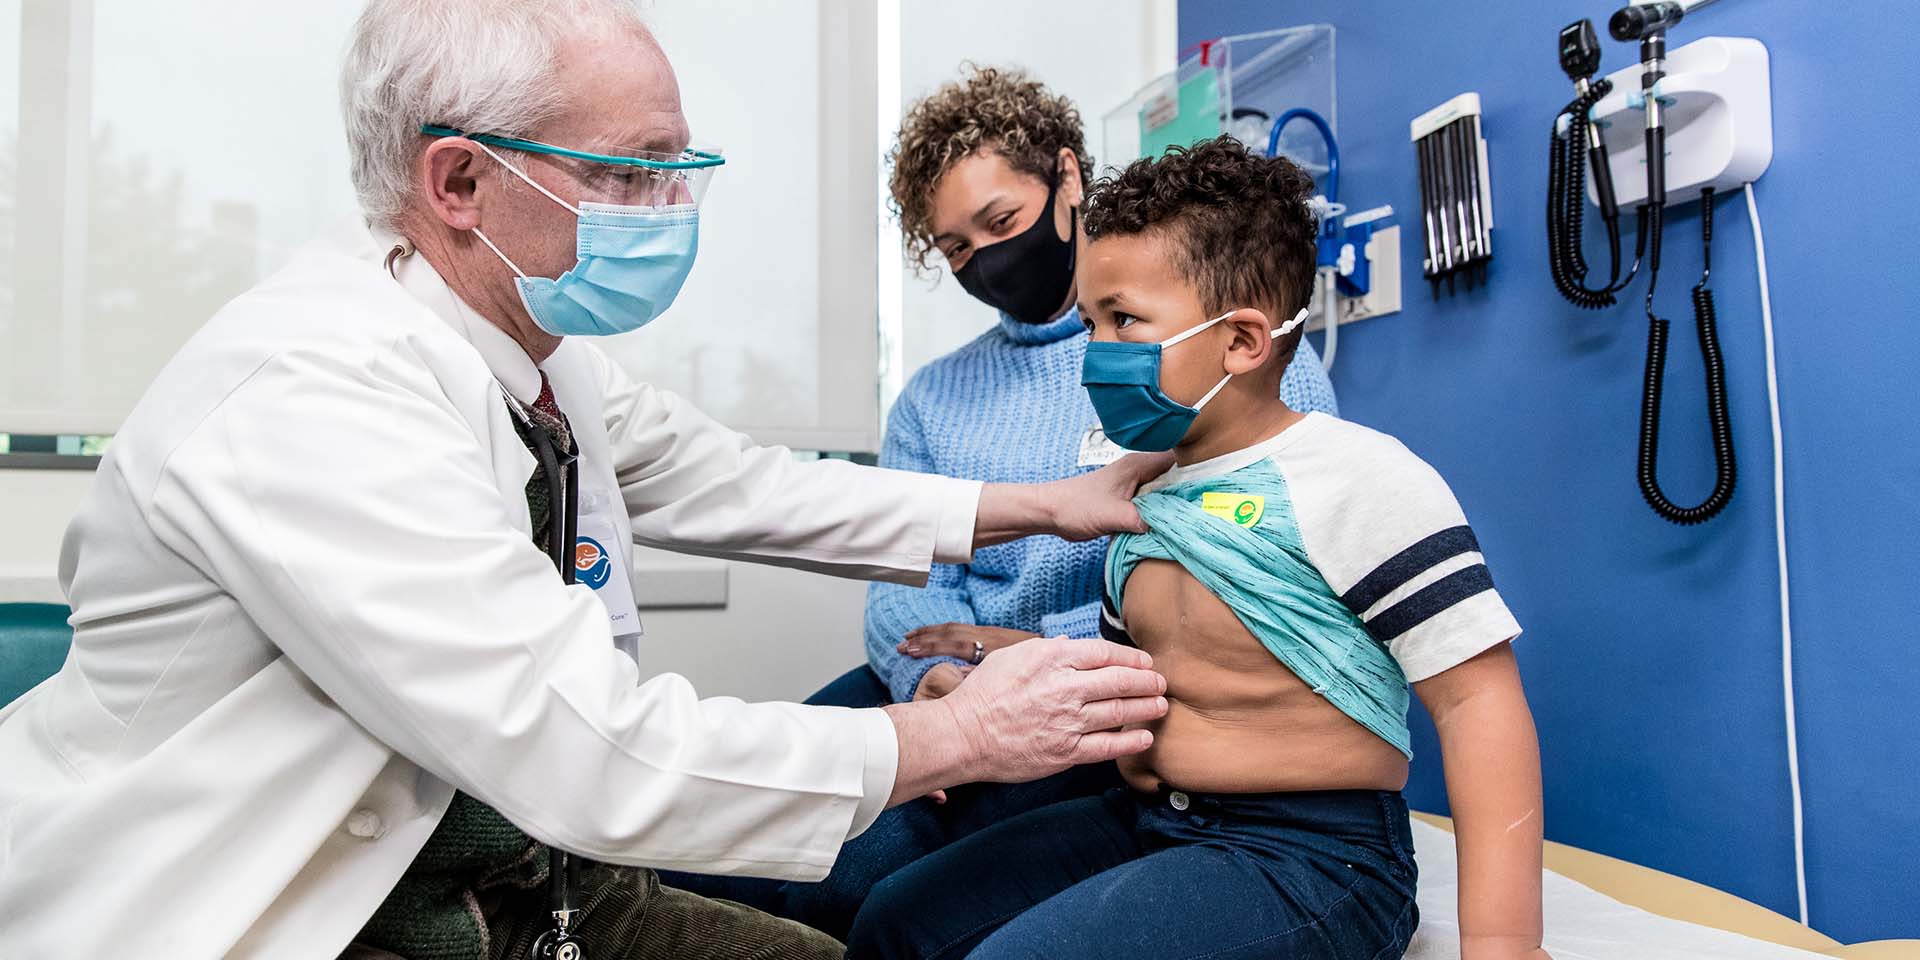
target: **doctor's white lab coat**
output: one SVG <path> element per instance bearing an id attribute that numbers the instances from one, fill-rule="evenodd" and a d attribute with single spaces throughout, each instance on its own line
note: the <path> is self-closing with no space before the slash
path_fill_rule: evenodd
<path id="1" fill-rule="evenodd" d="M 608 862 L 802 879 L 824 876 L 843 840 L 872 822 L 890 793 L 897 758 L 893 727 L 881 712 L 702 699 L 673 674 L 638 683 L 637 666 L 614 646 L 608 611 L 587 586 L 564 587 L 530 535 L 524 488 L 535 463 L 516 434 L 503 390 L 530 404 L 540 373 L 512 341 L 465 306 L 418 254 L 381 266 L 392 239 L 359 229 L 303 250 L 290 266 L 221 310 L 164 369 L 117 436 L 63 545 L 61 579 L 74 611 L 75 647 L 61 672 L 0 713 L 0 957 L 331 958 L 344 948 L 414 858 L 458 788 L 492 805 L 537 839 Z M 756 447 L 671 395 L 631 381 L 588 341 L 568 340 L 542 365 L 578 437 L 583 494 L 609 493 L 611 517 L 640 543 L 853 576 L 916 582 L 932 563 L 967 560 L 979 485 L 832 462 L 798 463 L 784 449 Z M 615 571 L 628 571 L 632 542 L 618 537 Z"/>

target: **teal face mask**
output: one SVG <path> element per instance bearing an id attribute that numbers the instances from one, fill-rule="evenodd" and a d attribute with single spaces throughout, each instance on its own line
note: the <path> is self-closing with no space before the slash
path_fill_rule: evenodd
<path id="1" fill-rule="evenodd" d="M 1170 450 L 1183 439 L 1200 410 L 1224 388 L 1233 375 L 1227 374 L 1191 408 L 1171 399 L 1160 386 L 1162 350 L 1179 344 L 1238 312 L 1230 311 L 1158 343 L 1088 342 L 1084 359 L 1082 382 L 1108 439 L 1128 450 L 1151 452 Z M 1303 307 L 1292 320 L 1274 329 L 1269 336 L 1275 340 L 1303 324 L 1309 312 Z"/>
<path id="2" fill-rule="evenodd" d="M 690 152 L 685 160 L 661 161 L 587 154 L 535 142 L 471 134 L 483 151 L 533 188 L 576 215 L 576 265 L 556 279 L 526 275 L 481 229 L 473 233 L 516 274 L 516 288 L 529 315 L 542 330 L 556 336 L 605 336 L 638 330 L 670 306 L 685 282 L 697 254 L 699 217 L 697 199 L 705 175 L 693 180 L 690 170 L 703 174 L 722 162 L 717 156 Z M 644 204 L 568 203 L 490 149 L 488 143 L 628 167 L 641 167 L 650 179 L 638 191 Z M 427 127 L 423 133 L 462 135 L 447 128 Z"/>

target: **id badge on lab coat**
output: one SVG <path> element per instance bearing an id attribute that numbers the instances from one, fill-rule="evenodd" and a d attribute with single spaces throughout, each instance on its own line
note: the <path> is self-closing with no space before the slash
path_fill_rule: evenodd
<path id="1" fill-rule="evenodd" d="M 589 586 L 606 609 L 616 641 L 636 640 L 644 633 L 633 592 L 631 574 L 620 550 L 622 532 L 617 529 L 611 513 L 609 495 L 602 491 L 582 489 L 574 556 L 576 582 Z"/>
<path id="2" fill-rule="evenodd" d="M 1100 427 L 1096 426 L 1088 429 L 1082 437 L 1077 465 L 1083 467 L 1097 467 L 1111 464 L 1125 455 L 1127 451 L 1108 439 Z"/>

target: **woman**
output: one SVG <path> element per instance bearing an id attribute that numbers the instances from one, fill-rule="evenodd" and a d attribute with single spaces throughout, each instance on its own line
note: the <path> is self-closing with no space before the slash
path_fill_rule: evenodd
<path id="1" fill-rule="evenodd" d="M 914 373 L 890 413 L 880 463 L 888 467 L 1005 483 L 1053 480 L 1091 469 L 1122 453 L 1104 438 L 1079 376 L 1088 335 L 1075 306 L 1074 266 L 1081 238 L 1077 214 L 1093 170 L 1077 108 L 1021 71 L 969 67 L 962 77 L 915 104 L 904 118 L 892 157 L 890 191 L 910 259 L 924 271 L 938 255 L 968 293 L 999 312 L 999 322 L 980 337 Z M 876 584 L 869 591 L 864 630 L 869 662 L 835 681 L 808 701 L 857 707 L 944 696 L 979 658 L 1035 635 L 1097 637 L 1104 540 L 1085 543 L 1031 539 L 979 549 L 967 565 L 935 565 L 925 589 Z M 844 938 L 869 888 L 891 872 L 978 829 L 1045 804 L 1098 793 L 1120 782 L 1111 763 L 1078 768 L 1028 785 L 976 784 L 892 809 L 844 847 L 830 876 L 817 884 L 672 876 L 674 886 L 744 902 Z M 1282 383 L 1281 394 L 1295 410 L 1337 413 L 1332 388 L 1311 345 L 1303 342 Z"/>

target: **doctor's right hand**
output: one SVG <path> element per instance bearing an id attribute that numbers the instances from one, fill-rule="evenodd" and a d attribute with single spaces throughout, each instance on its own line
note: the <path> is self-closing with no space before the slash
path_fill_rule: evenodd
<path id="1" fill-rule="evenodd" d="M 1154 742 L 1150 730 L 1121 728 L 1158 719 L 1167 712 L 1166 679 L 1151 669 L 1151 658 L 1143 651 L 1099 639 L 1030 639 L 989 656 L 947 695 L 935 700 L 891 704 L 884 708 L 894 727 L 898 743 L 897 768 L 889 804 L 898 804 L 963 782 L 1028 782 L 1079 764 L 1103 761 L 1142 752 Z"/>
<path id="2" fill-rule="evenodd" d="M 1097 639 L 1034 639 L 1000 651 L 977 666 L 953 691 L 938 702 L 952 710 L 959 734 L 976 766 L 968 775 L 972 781 L 1023 782 L 1047 776 L 1077 764 L 1097 762 L 1142 752 L 1153 743 L 1150 731 L 1119 728 L 1160 718 L 1167 710 L 1165 678 L 1151 670 L 1151 658 L 1142 651 Z"/>

